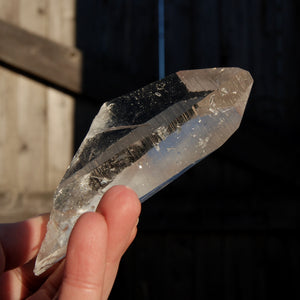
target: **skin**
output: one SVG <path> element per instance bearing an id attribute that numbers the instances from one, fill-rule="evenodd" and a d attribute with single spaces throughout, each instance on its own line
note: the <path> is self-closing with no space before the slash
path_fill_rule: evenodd
<path id="1" fill-rule="evenodd" d="M 44 236 L 49 215 L 43 215 L 18 223 L 0 225 L 0 299 L 73 299 L 107 299 L 115 280 L 121 258 L 124 253 L 136 236 L 137 228 L 137 222 L 141 208 L 140 201 L 134 192 L 125 186 L 117 186 L 110 189 L 103 197 L 96 212 L 86 213 L 79 218 L 72 232 L 69 242 L 66 258 L 38 277 L 33 274 L 34 261 Z"/>

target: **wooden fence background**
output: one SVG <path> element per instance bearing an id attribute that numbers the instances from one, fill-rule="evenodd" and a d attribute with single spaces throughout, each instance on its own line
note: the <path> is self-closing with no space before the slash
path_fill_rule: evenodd
<path id="1" fill-rule="evenodd" d="M 73 122 L 74 100 L 69 96 L 34 81 L 0 66 L 0 201 L 1 205 L 0 218 L 1 222 L 9 222 L 45 212 L 50 210 L 53 191 L 64 173 L 73 154 Z M 0 0 L 0 19 L 55 41 L 74 46 L 75 28 L 75 0 L 56 1 L 38 0 L 14 0 L 10 1 Z M 2 39 L 0 43 L 6 43 Z"/>
<path id="2" fill-rule="evenodd" d="M 140 220 L 138 237 L 123 259 L 111 299 L 248 299 L 299 298 L 300 262 L 300 246 L 299 229 L 300 206 L 298 193 L 300 181 L 297 165 L 299 153 L 298 91 L 299 77 L 299 44 L 297 40 L 299 24 L 299 1 L 293 0 L 210 0 L 165 0 L 166 52 L 166 72 L 171 73 L 181 69 L 200 68 L 220 66 L 238 66 L 249 70 L 253 75 L 255 83 L 241 128 L 223 147 L 144 204 Z M 79 145 L 102 102 L 155 80 L 158 76 L 157 37 L 157 0 L 113 0 L 76 0 L 76 45 L 85 55 L 97 57 L 101 64 L 101 73 L 90 72 L 89 62 L 84 59 L 82 71 L 83 95 L 93 89 L 100 100 L 95 101 L 81 96 L 76 98 L 75 121 L 75 149 Z M 40 1 L 56 8 L 55 21 L 60 15 L 72 17 L 60 6 L 69 1 L 44 1 Z M 14 89 L 15 84 L 1 83 L 0 89 Z M 7 76 L 14 76 L 1 69 Z M 7 141 L 1 134 L 1 141 Z M 0 122 L 6 119 L 1 116 Z"/>

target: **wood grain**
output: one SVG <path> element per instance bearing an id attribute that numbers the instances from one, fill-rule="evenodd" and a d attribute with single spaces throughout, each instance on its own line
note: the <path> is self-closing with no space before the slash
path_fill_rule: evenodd
<path id="1" fill-rule="evenodd" d="M 47 137 L 47 190 L 54 190 L 58 184 L 66 169 L 73 155 L 73 138 L 74 108 L 75 104 L 73 98 L 50 87 L 47 91 L 47 116 L 48 120 Z M 48 2 L 48 23 L 52 25 L 47 28 L 47 36 L 52 40 L 70 47 L 74 45 L 75 29 L 74 23 L 75 13 L 74 0 L 66 0 L 62 1 L 58 0 L 52 0 Z"/>
<path id="2" fill-rule="evenodd" d="M 1 109 L 0 148 L 0 176 L 0 196 L 1 209 L 0 220 L 7 221 L 14 221 L 48 211 L 52 203 L 51 199 L 53 192 L 64 172 L 72 156 L 73 119 L 74 101 L 71 97 L 49 88 L 45 85 L 4 68 L 0 67 L 0 104 Z M 74 43 L 74 1 L 70 0 L 61 1 L 64 3 L 45 0 L 34 0 L 29 2 L 24 0 L 14 0 L 9 2 L 0 0 L 0 53 L 6 55 L 5 63 L 14 65 L 30 66 L 35 70 L 44 71 L 48 74 L 53 74 L 52 62 L 57 53 L 54 49 L 60 40 L 63 54 L 67 56 Z M 36 63 L 36 59 L 40 52 L 43 58 Z M 64 57 L 59 56 L 58 63 L 60 64 Z M 39 45 L 36 41 L 42 41 Z M 60 67 L 64 67 L 63 63 Z"/>
<path id="3" fill-rule="evenodd" d="M 5 63 L 11 66 L 52 83 L 66 89 L 76 93 L 81 93 L 81 52 L 74 48 L 61 45 L 40 36 L 21 29 L 19 27 L 10 25 L 0 20 L 0 40 L 5 42 L 0 42 L 0 60 Z M 41 19 L 41 17 L 33 19 L 35 20 Z M 27 12 L 23 9 L 23 13 Z"/>

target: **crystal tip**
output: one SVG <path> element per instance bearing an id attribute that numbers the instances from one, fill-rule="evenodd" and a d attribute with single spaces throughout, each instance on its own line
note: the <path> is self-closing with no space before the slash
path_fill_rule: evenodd
<path id="1" fill-rule="evenodd" d="M 40 275 L 64 257 L 66 253 L 67 244 L 69 237 L 69 232 L 64 231 L 60 230 L 54 230 L 55 225 L 50 220 L 47 227 L 47 232 L 45 238 L 43 242 L 40 250 L 36 259 L 35 266 L 33 271 L 36 276 Z"/>
<path id="2" fill-rule="evenodd" d="M 60 248 L 53 252 L 49 251 L 50 254 L 47 255 L 41 251 L 37 257 L 35 264 L 34 270 L 33 271 L 36 276 L 37 276 L 43 273 L 52 266 L 59 261 L 64 258 L 65 254 L 65 247 L 61 248 Z"/>

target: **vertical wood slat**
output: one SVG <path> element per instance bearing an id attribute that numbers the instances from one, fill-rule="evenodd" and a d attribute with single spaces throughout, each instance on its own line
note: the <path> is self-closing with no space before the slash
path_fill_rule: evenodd
<path id="1" fill-rule="evenodd" d="M 46 151 L 47 149 L 45 132 L 47 127 L 46 110 L 46 89 L 40 84 L 19 75 L 18 80 L 18 101 L 18 132 L 21 145 L 20 146 L 18 158 L 18 174 L 19 192 L 26 193 L 32 191 L 36 191 L 41 192 L 45 190 L 46 186 Z M 19 16 L 18 25 L 23 28 L 40 35 L 46 35 L 47 19 L 45 14 L 41 13 L 46 7 L 46 0 L 33 0 L 33 1 L 19 0 Z"/>
<path id="2" fill-rule="evenodd" d="M 51 202 L 51 195 L 63 174 L 72 156 L 73 115 L 74 103 L 72 98 L 34 81 L 0 67 L 0 106 L 1 110 L 0 114 L 5 116 L 1 118 L 0 141 L 0 176 L 0 189 L 2 210 L 0 216 L 0 220 L 11 221 L 47 211 Z M 35 0 L 31 1 L 21 0 L 6 1 L 0 0 L 0 18 L 15 25 L 40 35 L 68 45 L 74 45 L 74 28 L 75 0 L 52 1 L 48 0 Z"/>
<path id="3" fill-rule="evenodd" d="M 2 175 L 0 181 L 0 187 L 2 191 L 9 190 L 11 196 L 17 189 L 18 184 L 17 179 L 17 160 L 16 160 L 19 144 L 17 136 L 17 91 L 16 87 L 18 80 L 16 76 L 11 72 L 0 66 L 0 84 L 1 118 L 0 137 L 1 135 L 0 156 L 1 159 L 0 164 L 0 174 Z M 14 0 L 10 1 L 0 1 L 0 19 L 9 20 L 14 24 L 18 24 L 18 0 Z M 0 202 L 8 202 L 9 206 L 13 205 L 12 201 L 6 201 L 5 197 L 3 194 Z"/>
<path id="4" fill-rule="evenodd" d="M 0 179 L 0 186 L 1 190 L 9 189 L 11 191 L 17 189 L 18 184 L 17 179 L 17 160 L 16 160 L 19 144 L 17 136 L 17 91 L 15 87 L 17 83 L 17 81 L 13 73 L 4 69 L 0 67 L 0 92 L 2 96 L 0 100 L 1 104 L 1 120 L 0 135 L 1 139 L 0 150 L 0 156 L 1 160 L 0 167 L 1 178 Z"/>
<path id="5" fill-rule="evenodd" d="M 27 193 L 33 191 L 44 192 L 46 187 L 45 183 L 47 171 L 46 166 L 46 134 L 47 122 L 45 114 L 46 114 L 45 89 L 40 85 L 23 77 L 19 77 L 17 89 L 18 93 L 17 98 L 17 128 L 19 144 L 18 154 L 16 158 L 18 165 L 17 177 L 18 179 L 18 190 L 22 193 Z"/>
<path id="6" fill-rule="evenodd" d="M 6 20 L 10 22 L 15 25 L 19 24 L 18 23 L 19 15 L 18 17 L 19 5 L 19 0 L 4 1 L 2 0 L 0 3 L 0 17 L 2 20 Z"/>
<path id="7" fill-rule="evenodd" d="M 4 166 L 5 156 L 4 150 L 6 139 L 6 119 L 5 108 L 6 106 L 4 101 L 0 101 L 0 163 L 1 161 L 0 168 L 0 190 L 4 188 L 6 185 L 6 181 L 7 177 L 5 175 L 5 164 Z M 0 94 L 4 94 L 6 89 L 5 85 L 2 85 L 4 81 L 0 80 Z M 4 77 L 4 73 L 0 68 L 0 78 Z"/>
<path id="8" fill-rule="evenodd" d="M 18 80 L 18 127 L 19 137 L 21 144 L 18 160 L 19 166 L 18 173 L 19 191 L 24 192 L 37 191 L 41 192 L 45 190 L 46 186 L 46 176 L 47 172 L 46 159 L 46 153 L 47 149 L 46 140 L 46 130 L 47 126 L 46 111 L 46 91 L 45 87 L 38 83 L 23 77 L 19 75 Z M 47 16 L 43 13 L 46 9 L 46 0 L 34 0 L 32 1 L 20 0 L 19 5 L 19 20 L 18 25 L 23 28 L 40 35 L 45 35 L 47 27 Z"/>
<path id="9" fill-rule="evenodd" d="M 64 173 L 72 155 L 73 143 L 72 135 L 73 127 L 73 113 L 74 103 L 72 98 L 49 87 L 47 90 L 47 102 L 48 124 L 47 135 L 48 139 L 47 168 L 48 166 L 47 189 L 52 191 L 57 185 L 59 180 Z M 74 46 L 74 39 L 75 35 L 74 30 L 74 23 L 75 15 L 74 0 L 52 0 L 48 2 L 48 22 L 52 26 L 48 26 L 48 30 L 47 34 L 49 38 L 57 42 L 70 46 Z M 62 153 L 61 149 L 65 149 Z"/>

